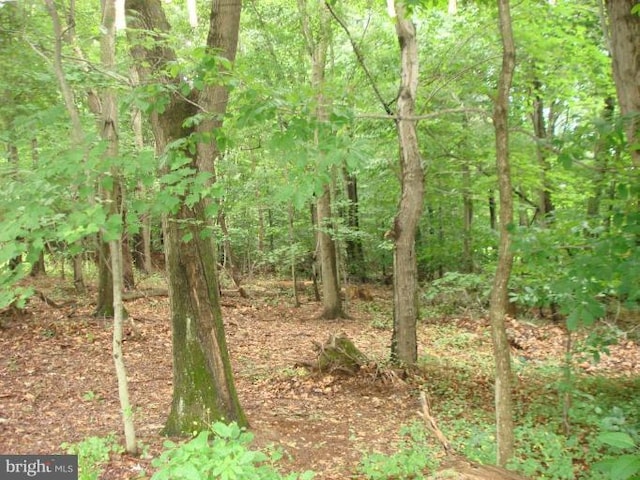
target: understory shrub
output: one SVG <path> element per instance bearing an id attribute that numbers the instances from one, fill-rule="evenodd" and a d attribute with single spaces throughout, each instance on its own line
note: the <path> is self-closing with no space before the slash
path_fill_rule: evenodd
<path id="1" fill-rule="evenodd" d="M 358 470 L 367 478 L 372 480 L 401 479 L 423 478 L 424 473 L 434 471 L 439 466 L 439 460 L 435 454 L 439 451 L 439 447 L 427 442 L 425 428 L 417 422 L 401 428 L 400 433 L 402 438 L 397 446 L 397 452 L 388 455 L 376 452 L 364 454 Z"/>
<path id="2" fill-rule="evenodd" d="M 423 297 L 427 317 L 467 314 L 471 313 L 480 314 L 484 312 L 488 306 L 491 282 L 486 275 L 473 273 L 446 272 L 443 277 L 432 281 L 424 290 Z"/>
<path id="3" fill-rule="evenodd" d="M 315 475 L 309 471 L 300 474 L 294 473 L 284 476 L 275 468 L 275 464 L 282 458 L 282 453 L 276 450 L 266 453 L 249 448 L 254 436 L 235 423 L 227 424 L 217 421 L 208 430 L 200 432 L 192 440 L 179 444 L 169 441 L 165 441 L 165 450 L 159 458 L 153 460 L 152 464 L 157 470 L 151 480 L 283 480 L 310 480 Z"/>
<path id="4" fill-rule="evenodd" d="M 69 454 L 78 456 L 79 480 L 96 480 L 100 478 L 103 470 L 103 466 L 109 462 L 111 453 L 121 453 L 125 450 L 118 442 L 114 434 L 103 437 L 91 436 L 75 444 L 63 443 L 62 448 Z"/>

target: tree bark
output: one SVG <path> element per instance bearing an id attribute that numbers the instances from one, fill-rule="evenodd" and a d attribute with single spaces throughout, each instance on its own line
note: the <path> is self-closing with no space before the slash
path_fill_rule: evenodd
<path id="1" fill-rule="evenodd" d="M 201 198 L 190 207 L 183 201 L 177 212 L 166 215 L 163 220 L 172 318 L 174 373 L 172 407 L 163 432 L 168 435 L 190 434 L 195 430 L 205 429 L 215 420 L 237 421 L 241 425 L 248 424 L 236 393 L 225 336 L 218 289 L 216 249 L 214 238 L 208 234 L 212 222 L 206 211 L 209 201 Z M 213 163 L 219 155 L 218 147 L 210 132 L 220 127 L 227 103 L 228 93 L 223 85 L 204 86 L 202 91 L 192 91 L 188 99 L 173 94 L 164 111 L 152 113 L 152 125 L 159 153 L 163 153 L 170 142 L 197 133 L 199 137 L 195 155 L 187 151 L 179 152 L 191 160 L 189 166 L 197 173 L 207 172 L 213 175 Z M 240 0 L 212 0 L 209 31 L 207 42 L 209 53 L 221 55 L 233 62 L 236 53 L 241 4 Z M 170 28 L 159 0 L 127 0 L 126 6 L 142 36 L 150 32 L 167 33 Z M 153 65 L 158 73 L 175 58 L 174 52 L 160 42 L 147 49 L 138 44 L 132 47 L 132 54 L 138 61 L 138 71 L 143 82 L 150 75 L 143 65 Z M 184 121 L 199 112 L 195 105 L 200 105 L 211 115 L 195 127 L 185 126 Z M 179 77 L 168 81 L 179 82 Z M 184 239 L 191 237 L 185 245 Z"/>
<path id="2" fill-rule="evenodd" d="M 490 316 L 494 355 L 496 368 L 495 379 L 495 398 L 497 438 L 497 464 L 503 468 L 514 453 L 514 427 L 512 403 L 510 346 L 506 335 L 505 320 L 508 304 L 508 286 L 513 260 L 511 249 L 511 236 L 509 230 L 513 223 L 513 205 L 509 155 L 509 138 L 508 123 L 509 97 L 515 66 L 515 49 L 513 37 L 509 0 L 498 0 L 500 30 L 503 47 L 503 58 L 493 116 L 496 147 L 496 162 L 500 200 L 499 225 L 500 238 L 498 252 L 498 263 L 494 279 L 490 300 Z"/>
<path id="3" fill-rule="evenodd" d="M 114 300 L 113 297 L 113 283 L 109 245 L 103 241 L 104 234 L 98 235 L 98 249 L 97 253 L 98 265 L 98 286 L 96 306 L 93 316 L 107 318 L 112 318 L 114 314 L 113 307 Z"/>
<path id="4" fill-rule="evenodd" d="M 627 140 L 631 148 L 631 156 L 636 168 L 640 167 L 640 136 L 639 132 L 640 124 L 640 82 L 640 15 L 631 13 L 632 8 L 636 5 L 637 0 L 606 0 L 607 11 L 609 19 L 610 44 L 613 63 L 613 72 L 620 109 L 623 116 L 627 116 L 626 129 Z"/>
<path id="5" fill-rule="evenodd" d="M 396 122 L 400 151 L 401 183 L 401 196 L 391 235 L 395 242 L 393 283 L 394 287 L 394 324 L 391 347 L 391 361 L 411 365 L 417 361 L 417 337 L 416 328 L 419 314 L 417 264 L 415 245 L 417 225 L 422 212 L 424 192 L 424 171 L 418 143 L 414 114 L 419 72 L 418 57 L 418 48 L 415 25 L 406 17 L 405 5 L 403 1 L 395 1 L 396 20 L 395 27 L 401 50 L 401 83 L 397 104 L 398 113 Z"/>

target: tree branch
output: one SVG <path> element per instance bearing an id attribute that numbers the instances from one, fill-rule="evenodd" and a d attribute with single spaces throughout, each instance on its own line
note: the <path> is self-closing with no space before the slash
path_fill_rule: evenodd
<path id="1" fill-rule="evenodd" d="M 328 1 L 325 1 L 325 4 L 332 16 L 345 32 L 350 42 L 358 62 L 362 68 L 377 98 L 388 116 L 394 115 L 390 107 L 390 106 L 396 99 L 390 102 L 385 102 L 374 80 L 372 75 L 366 65 L 364 57 L 360 49 L 353 38 L 346 24 L 337 15 Z"/>
<path id="2" fill-rule="evenodd" d="M 453 108 L 449 109 L 444 109 L 428 114 L 404 117 L 399 115 L 394 115 L 392 112 L 386 115 L 378 114 L 357 114 L 355 118 L 381 120 L 392 120 L 396 121 L 405 120 L 414 121 L 430 119 L 449 114 L 462 113 L 475 113 L 482 114 L 487 118 L 490 116 L 486 110 L 471 108 Z"/>

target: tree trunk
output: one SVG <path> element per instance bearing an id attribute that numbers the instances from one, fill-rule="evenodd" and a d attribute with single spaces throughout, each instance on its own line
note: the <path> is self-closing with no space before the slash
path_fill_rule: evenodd
<path id="1" fill-rule="evenodd" d="M 462 166 L 463 189 L 462 191 L 463 211 L 463 249 L 462 268 L 463 272 L 470 273 L 474 272 L 474 264 L 472 240 L 473 206 L 473 201 L 471 187 L 471 178 L 469 165 L 465 160 Z"/>
<path id="2" fill-rule="evenodd" d="M 114 320 L 113 328 L 112 351 L 116 373 L 122 418 L 125 437 L 125 445 L 128 453 L 135 454 L 137 450 L 135 430 L 133 420 L 133 413 L 129 399 L 128 381 L 122 348 L 124 311 L 122 298 L 123 284 L 123 249 L 121 243 L 122 235 L 117 232 L 102 232 L 110 238 L 108 245 L 111 260 L 110 269 L 112 308 Z M 117 157 L 119 148 L 118 137 L 118 121 L 116 95 L 113 89 L 106 87 L 101 96 L 102 110 L 100 135 L 107 143 L 106 157 L 112 159 Z M 115 0 L 102 0 L 101 51 L 102 66 L 108 71 L 113 70 L 115 65 L 115 19 L 116 11 Z M 121 198 L 121 190 L 119 180 L 120 174 L 117 168 L 113 167 L 111 172 L 114 182 L 112 189 L 106 192 L 105 199 L 109 207 L 110 214 L 121 218 L 124 225 L 124 219 Z"/>
<path id="3" fill-rule="evenodd" d="M 497 228 L 497 224 L 496 203 L 494 191 L 490 191 L 488 197 L 489 217 L 490 229 L 495 231 Z"/>
<path id="4" fill-rule="evenodd" d="M 202 198 L 190 207 L 183 202 L 177 212 L 165 216 L 163 220 L 172 318 L 174 371 L 172 407 L 163 432 L 168 435 L 190 434 L 195 430 L 205 429 L 215 420 L 237 421 L 241 425 L 248 424 L 236 394 L 221 314 L 217 274 L 216 246 L 213 237 L 207 234 L 211 221 L 206 212 L 208 201 Z M 161 154 L 170 142 L 196 133 L 203 140 L 198 143 L 195 156 L 187 151 L 180 152 L 191 160 L 189 166 L 197 173 L 207 172 L 213 175 L 213 162 L 219 155 L 218 147 L 210 132 L 220 127 L 229 96 L 225 87 L 215 85 L 204 87 L 202 91 L 192 91 L 188 98 L 172 95 L 164 111 L 152 114 L 152 125 L 158 150 Z M 235 58 L 241 6 L 240 0 L 213 1 L 211 5 L 210 24 L 207 46 L 211 54 L 223 55 L 231 61 Z M 167 32 L 170 28 L 159 0 L 127 0 L 126 5 L 133 15 L 139 36 L 151 31 Z M 132 54 L 137 59 L 140 76 L 143 82 L 147 76 L 144 65 L 153 65 L 159 71 L 176 57 L 173 51 L 158 44 L 148 49 L 139 45 L 132 47 Z M 195 127 L 185 126 L 185 120 L 199 112 L 195 104 L 203 106 L 211 116 Z M 185 235 L 192 237 L 188 244 L 184 242 Z"/>
<path id="5" fill-rule="evenodd" d="M 295 243 L 294 228 L 294 205 L 290 202 L 288 206 L 288 234 L 289 242 L 291 247 L 290 262 L 291 275 L 293 287 L 294 303 L 294 307 L 300 307 L 299 295 L 297 283 L 297 278 L 296 267 L 297 263 L 296 256 L 294 248 Z"/>
<path id="6" fill-rule="evenodd" d="M 328 230 L 332 230 L 331 219 L 331 206 L 329 186 L 324 186 L 324 192 L 317 201 L 317 213 L 319 225 L 318 240 L 319 238 L 320 263 L 322 278 L 322 294 L 323 310 L 321 317 L 325 319 L 333 319 L 343 317 L 344 315 L 340 293 L 335 243 Z"/>
<path id="7" fill-rule="evenodd" d="M 83 254 L 74 254 L 72 261 L 73 265 L 74 287 L 77 293 L 82 294 L 86 293 L 86 287 L 84 279 L 83 264 Z"/>
<path id="8" fill-rule="evenodd" d="M 549 216 L 553 211 L 554 207 L 552 201 L 548 177 L 548 171 L 550 167 L 545 150 L 547 146 L 542 143 L 547 142 L 550 134 L 549 132 L 553 132 L 553 123 L 547 125 L 545 121 L 545 110 L 544 101 L 541 96 L 542 83 L 535 78 L 533 82 L 534 96 L 532 120 L 536 141 L 536 152 L 540 174 L 540 188 L 538 192 L 538 199 L 536 213 L 537 222 L 542 227 L 546 226 Z M 553 109 L 549 106 L 550 116 L 553 117 Z"/>
<path id="9" fill-rule="evenodd" d="M 640 167 L 640 136 L 639 132 L 640 124 L 640 79 L 640 16 L 630 12 L 636 4 L 637 0 L 606 0 L 607 12 L 609 17 L 611 54 L 613 61 L 613 72 L 620 109 L 623 116 L 628 116 L 626 126 L 627 141 L 631 148 L 632 159 L 636 168 Z"/>
<path id="10" fill-rule="evenodd" d="M 45 4 L 52 21 L 54 36 L 54 45 L 52 62 L 54 71 L 65 106 L 71 122 L 71 141 L 72 147 L 86 153 L 85 136 L 82 125 L 79 112 L 75 102 L 73 93 L 66 79 L 62 64 L 62 40 L 63 34 L 62 27 L 54 0 L 45 0 Z M 78 293 L 84 293 L 86 289 L 82 267 L 82 258 L 81 254 L 76 254 L 73 259 L 74 271 L 74 284 L 75 288 Z"/>
<path id="11" fill-rule="evenodd" d="M 331 234 L 333 227 L 331 208 L 331 193 L 330 185 L 325 185 L 316 203 L 317 227 L 317 236 L 319 248 L 321 274 L 322 278 L 322 293 L 323 310 L 321 317 L 325 319 L 332 319 L 344 317 L 340 288 L 335 241 Z M 307 0 L 298 0 L 298 8 L 300 15 L 303 35 L 306 41 L 307 50 L 312 60 L 311 85 L 316 97 L 316 108 L 315 115 L 318 123 L 327 122 L 327 116 L 324 93 L 326 58 L 329 41 L 329 13 L 323 2 L 318 2 L 318 33 L 314 36 L 311 27 L 310 16 L 307 10 Z M 316 128 L 314 135 L 315 146 L 319 148 L 321 140 L 319 128 Z"/>
<path id="12" fill-rule="evenodd" d="M 111 263 L 109 247 L 108 243 L 103 241 L 104 235 L 100 234 L 97 241 L 98 275 L 98 288 L 96 308 L 93 314 L 95 317 L 112 318 L 114 313 L 113 308 L 113 281 L 111 269 Z"/>
<path id="13" fill-rule="evenodd" d="M 355 174 L 350 174 L 344 168 L 343 173 L 348 204 L 346 215 L 346 223 L 350 231 L 350 235 L 346 241 L 346 247 L 348 271 L 351 280 L 356 280 L 363 283 L 367 281 L 367 275 L 362 241 L 358 235 L 360 231 L 359 218 L 359 205 L 357 183 L 357 179 Z"/>
<path id="14" fill-rule="evenodd" d="M 228 266 L 228 271 L 230 274 L 231 278 L 241 297 L 245 298 L 249 297 L 244 290 L 241 285 L 241 277 L 239 268 L 234 257 L 229 235 L 229 233 L 226 222 L 226 215 L 224 214 L 222 202 L 219 202 L 218 224 L 220 227 L 223 237 L 222 241 L 224 253 L 225 262 Z"/>
<path id="15" fill-rule="evenodd" d="M 395 241 L 393 282 L 394 286 L 394 324 L 391 347 L 391 357 L 393 361 L 411 365 L 417 361 L 417 337 L 416 328 L 419 315 L 417 264 L 415 248 L 415 240 L 417 225 L 422 212 L 424 192 L 424 173 L 418 143 L 414 114 L 419 72 L 418 63 L 418 49 L 415 26 L 406 16 L 404 1 L 395 1 L 396 19 L 396 31 L 401 50 L 401 82 L 398 100 L 398 118 L 396 122 L 400 151 L 401 183 L 401 196 L 391 235 Z"/>
<path id="16" fill-rule="evenodd" d="M 587 216 L 593 218 L 599 216 L 600 212 L 600 205 L 603 195 L 605 194 L 607 177 L 608 160 L 610 156 L 606 139 L 605 134 L 600 134 L 594 145 L 593 157 L 595 169 L 593 183 L 594 187 L 592 195 L 587 199 Z M 604 108 L 601 115 L 601 119 L 606 122 L 611 122 L 613 118 L 615 108 L 613 97 L 606 97 L 604 104 Z"/>
<path id="17" fill-rule="evenodd" d="M 506 333 L 505 320 L 508 304 L 508 286 L 513 260 L 511 249 L 511 238 L 509 229 L 513 222 L 513 205 L 509 155 L 509 140 L 508 121 L 509 97 L 515 66 L 515 52 L 510 11 L 509 0 L 498 0 L 500 30 L 503 44 L 503 59 L 493 117 L 496 143 L 496 161 L 499 188 L 500 208 L 498 263 L 493 283 L 490 301 L 490 320 L 496 369 L 495 378 L 495 398 L 497 438 L 497 464 L 503 468 L 514 453 L 514 426 L 512 406 L 510 349 Z"/>
<path id="18" fill-rule="evenodd" d="M 142 213 L 139 218 L 140 226 L 140 231 L 139 235 L 135 235 L 133 240 L 134 248 L 133 260 L 137 267 L 145 274 L 150 274 L 153 270 L 151 246 L 151 219 L 149 213 Z M 132 129 L 134 134 L 134 144 L 137 151 L 141 152 L 144 147 L 143 122 L 142 113 L 139 108 L 133 107 L 131 118 Z M 134 87 L 140 84 L 137 69 L 133 68 L 130 71 L 130 76 L 131 82 Z M 146 193 L 143 183 L 139 182 L 137 186 L 138 195 L 144 197 Z"/>
<path id="19" fill-rule="evenodd" d="M 30 276 L 34 277 L 42 275 L 46 275 L 46 269 L 44 253 L 44 247 L 39 252 L 36 259 L 34 260 L 30 274 Z M 31 143 L 32 165 L 35 171 L 38 167 L 39 159 L 38 142 L 36 138 L 32 138 Z"/>
<path id="20" fill-rule="evenodd" d="M 122 236 L 121 240 L 122 256 L 123 284 L 123 288 L 127 290 L 131 290 L 135 288 L 135 279 L 132 253 L 130 245 L 130 236 L 127 230 L 128 228 L 126 219 L 127 215 L 125 200 L 121 198 L 120 202 L 119 213 L 122 219 Z M 124 188 L 122 176 L 118 174 L 118 176 L 113 180 L 120 184 L 120 191 Z"/>

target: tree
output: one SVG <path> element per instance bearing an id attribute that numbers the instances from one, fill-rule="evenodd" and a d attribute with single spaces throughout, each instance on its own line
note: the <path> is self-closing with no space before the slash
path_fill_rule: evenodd
<path id="1" fill-rule="evenodd" d="M 513 253 L 511 249 L 511 230 L 513 222 L 513 198 L 509 158 L 509 99 L 515 64 L 515 47 L 513 38 L 509 0 L 498 0 L 499 20 L 503 49 L 503 58 L 493 116 L 496 150 L 496 163 L 500 201 L 498 261 L 492 288 L 489 312 L 496 370 L 495 377 L 495 395 L 497 438 L 497 465 L 504 467 L 513 454 L 514 448 L 514 426 L 512 406 L 510 346 L 506 335 L 505 320 L 508 303 L 508 286 L 513 260 Z"/>
<path id="2" fill-rule="evenodd" d="M 400 153 L 401 185 L 402 191 L 392 230 L 388 233 L 395 243 L 393 280 L 394 292 L 394 324 L 391 351 L 392 360 L 410 365 L 414 364 L 417 359 L 417 341 L 416 326 L 419 314 L 417 267 L 415 245 L 416 229 L 422 211 L 424 190 L 424 173 L 419 147 L 414 116 L 416 96 L 418 84 L 418 47 L 415 27 L 409 18 L 405 1 L 395 1 L 395 26 L 401 52 L 401 83 L 397 103 L 397 113 L 396 124 Z"/>
<path id="3" fill-rule="evenodd" d="M 195 78 L 193 88 L 176 72 L 169 69 L 176 58 L 175 52 L 161 41 L 171 30 L 160 1 L 127 0 L 126 6 L 136 30 L 128 32 L 141 81 L 150 82 L 154 73 L 164 80 L 159 86 L 164 96 L 162 106 L 156 105 L 151 108 L 151 121 L 158 153 L 164 158 L 164 173 L 169 175 L 177 171 L 190 180 L 190 190 L 180 193 L 179 201 L 163 219 L 172 317 L 174 372 L 172 408 L 164 429 L 164 434 L 187 434 L 206 427 L 217 418 L 247 424 L 236 393 L 226 342 L 219 297 L 216 263 L 216 247 L 211 231 L 211 201 L 199 187 L 211 180 L 213 163 L 220 155 L 215 136 L 216 130 L 220 128 L 228 100 L 228 90 L 223 82 L 227 70 L 236 55 L 241 4 L 239 0 L 226 1 L 212 0 L 206 48 L 201 57 L 200 78 Z M 197 114 L 199 121 L 192 120 Z"/>
<path id="4" fill-rule="evenodd" d="M 137 451 L 135 430 L 133 420 L 133 413 L 129 398 L 128 382 L 122 347 L 123 339 L 123 323 L 124 311 L 122 298 L 123 284 L 122 243 L 122 233 L 119 229 L 114 232 L 103 231 L 102 235 L 108 242 L 112 283 L 112 305 L 114 316 L 112 351 L 118 384 L 118 389 L 125 436 L 126 451 L 133 454 Z M 119 149 L 118 132 L 117 98 L 113 88 L 106 87 L 102 93 L 101 137 L 107 142 L 106 158 L 112 161 L 117 158 Z M 100 45 L 102 66 L 108 71 L 112 71 L 115 66 L 116 43 L 115 32 L 116 7 L 115 0 L 102 0 L 102 19 Z M 110 192 L 106 192 L 105 198 L 111 215 L 117 219 L 122 219 L 122 200 L 119 169 L 114 167 L 112 171 L 112 187 Z"/>
<path id="5" fill-rule="evenodd" d="M 326 319 L 334 319 L 344 316 L 341 299 L 337 260 L 336 243 L 333 237 L 333 223 L 331 203 L 331 181 L 325 181 L 316 201 L 316 218 L 317 238 L 319 249 L 322 280 L 322 293 L 323 311 L 321 316 Z M 303 33 L 311 61 L 311 85 L 316 97 L 315 115 L 317 123 L 314 133 L 314 144 L 320 155 L 323 147 L 322 125 L 328 121 L 328 99 L 325 92 L 325 71 L 330 37 L 329 14 L 323 1 L 319 0 L 315 5 L 317 12 L 319 27 L 316 35 L 312 32 L 306 0 L 298 0 Z M 333 172 L 322 172 L 323 161 L 318 161 L 318 175 L 333 178 Z"/>
<path id="6" fill-rule="evenodd" d="M 640 137 L 638 133 L 640 128 L 640 90 L 637 86 L 640 82 L 640 13 L 636 0 L 607 0 L 606 4 L 609 18 L 611 55 L 613 60 L 613 72 L 621 113 L 626 117 L 626 127 L 627 139 L 635 166 L 640 166 Z"/>

